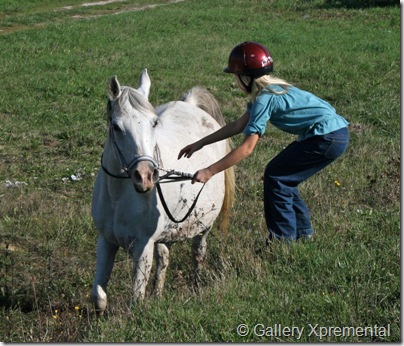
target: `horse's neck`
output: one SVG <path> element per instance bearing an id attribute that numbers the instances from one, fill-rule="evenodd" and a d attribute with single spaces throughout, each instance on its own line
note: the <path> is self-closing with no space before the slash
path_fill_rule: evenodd
<path id="1" fill-rule="evenodd" d="M 122 173 L 122 169 L 119 157 L 117 152 L 112 143 L 108 138 L 104 146 L 103 153 L 103 158 L 102 156 L 103 161 L 102 163 L 105 168 L 110 172 L 115 175 L 121 175 Z"/>

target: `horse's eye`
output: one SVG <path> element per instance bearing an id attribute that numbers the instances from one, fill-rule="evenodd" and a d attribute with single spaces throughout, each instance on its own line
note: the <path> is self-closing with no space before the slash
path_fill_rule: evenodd
<path id="1" fill-rule="evenodd" d="M 112 125 L 113 130 L 117 132 L 121 132 L 122 131 L 119 125 L 115 123 L 115 124 Z"/>

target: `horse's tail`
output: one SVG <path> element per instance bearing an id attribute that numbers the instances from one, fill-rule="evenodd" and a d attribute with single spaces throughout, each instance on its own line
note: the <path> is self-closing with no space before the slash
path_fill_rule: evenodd
<path id="1" fill-rule="evenodd" d="M 181 96 L 180 100 L 194 105 L 202 109 L 213 117 L 218 122 L 220 126 L 224 126 L 225 122 L 219 104 L 214 96 L 206 89 L 199 87 L 193 87 Z M 234 167 L 225 170 L 225 195 L 219 217 L 220 222 L 219 227 L 224 234 L 227 234 L 228 229 L 230 222 L 230 214 L 232 205 L 234 201 L 235 189 L 235 180 Z M 227 139 L 226 144 L 226 154 L 232 150 L 232 143 L 231 139 Z"/>
<path id="2" fill-rule="evenodd" d="M 231 208 L 233 204 L 235 197 L 235 176 L 234 169 L 235 168 L 231 167 L 225 170 L 225 195 L 220 214 L 220 225 L 219 227 L 226 236 L 228 229 L 229 228 L 231 212 Z M 227 153 L 232 150 L 232 142 L 229 138 L 226 143 L 227 147 Z"/>

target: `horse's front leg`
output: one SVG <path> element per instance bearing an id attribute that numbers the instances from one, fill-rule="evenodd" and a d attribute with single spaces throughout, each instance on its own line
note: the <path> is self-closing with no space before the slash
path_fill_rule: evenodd
<path id="1" fill-rule="evenodd" d="M 153 257 L 154 249 L 154 242 L 149 239 L 146 241 L 136 241 L 133 247 L 134 273 L 134 280 L 133 284 L 134 300 L 142 300 L 145 296 L 146 287 L 148 282 L 152 266 Z"/>
<path id="2" fill-rule="evenodd" d="M 113 267 L 116 254 L 119 247 L 114 244 L 110 243 L 100 234 L 98 238 L 97 247 L 96 272 L 94 282 L 91 295 L 91 300 L 95 306 L 97 314 L 102 316 L 106 308 L 107 304 L 107 293 L 106 295 L 107 286 Z"/>
<path id="3" fill-rule="evenodd" d="M 169 261 L 169 249 L 167 245 L 162 243 L 155 243 L 155 251 L 156 267 L 154 287 L 154 295 L 160 298 L 162 294 L 164 288 L 166 273 L 168 267 Z"/>

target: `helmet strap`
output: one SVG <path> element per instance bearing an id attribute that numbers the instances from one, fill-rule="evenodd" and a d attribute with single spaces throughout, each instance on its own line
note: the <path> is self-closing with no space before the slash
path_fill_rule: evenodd
<path id="1" fill-rule="evenodd" d="M 254 78 L 249 76 L 248 75 L 249 81 L 248 85 L 243 79 L 241 75 L 237 75 L 237 77 L 240 82 L 249 94 L 250 93 L 252 92 L 252 87 L 254 80 Z"/>

